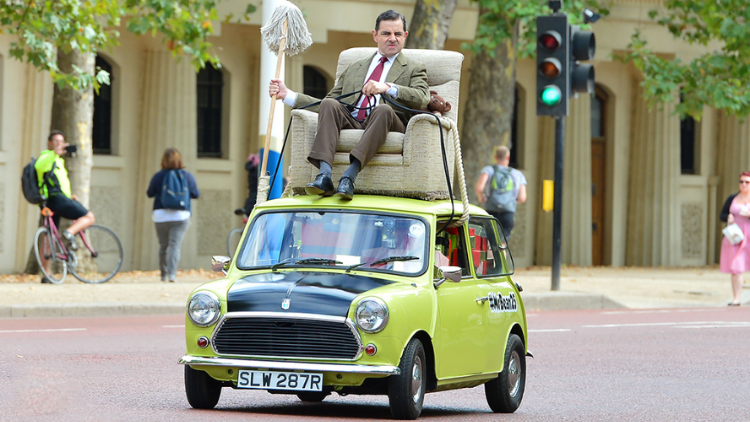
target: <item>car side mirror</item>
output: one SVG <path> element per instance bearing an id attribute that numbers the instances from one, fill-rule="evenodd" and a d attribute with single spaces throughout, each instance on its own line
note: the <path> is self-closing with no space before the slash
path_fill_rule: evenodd
<path id="1" fill-rule="evenodd" d="M 450 281 L 456 283 L 460 283 L 462 276 L 462 268 L 455 266 L 442 266 L 438 267 L 441 277 L 441 279 L 434 282 L 435 289 L 446 281 Z"/>
<path id="2" fill-rule="evenodd" d="M 221 256 L 215 255 L 217 256 L 212 256 L 211 261 L 211 267 L 212 271 L 217 272 L 221 272 L 226 276 L 231 260 L 231 258 L 227 256 Z"/>

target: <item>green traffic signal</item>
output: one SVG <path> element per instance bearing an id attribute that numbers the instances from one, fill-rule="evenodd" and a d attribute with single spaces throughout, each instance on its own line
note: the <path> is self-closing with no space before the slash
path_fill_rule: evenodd
<path id="1" fill-rule="evenodd" d="M 543 90 L 540 96 L 541 102 L 546 105 L 551 107 L 555 106 L 561 102 L 562 98 L 562 93 L 560 89 L 556 86 L 552 85 L 547 85 Z"/>

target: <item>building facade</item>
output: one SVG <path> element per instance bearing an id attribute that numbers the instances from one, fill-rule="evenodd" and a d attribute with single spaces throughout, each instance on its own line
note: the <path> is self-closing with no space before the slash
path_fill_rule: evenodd
<path id="1" fill-rule="evenodd" d="M 632 32 L 639 27 L 656 52 L 689 61 L 707 50 L 675 41 L 668 32 L 648 21 L 648 11 L 660 6 L 660 0 L 615 0 L 610 15 L 593 26 L 597 39 L 596 94 L 573 100 L 566 127 L 563 212 L 563 262 L 571 265 L 688 266 L 715 263 L 721 234 L 718 213 L 725 197 L 736 190 L 736 176 L 750 167 L 750 124 L 707 108 L 700 123 L 674 114 L 675 103 L 649 110 L 642 96 L 639 73 L 632 65 L 612 60 L 612 55 L 626 50 Z M 185 60 L 176 61 L 160 40 L 149 36 L 135 37 L 123 29 L 119 46 L 98 55 L 97 64 L 112 71 L 112 85 L 101 90 L 95 102 L 94 147 L 95 151 L 90 204 L 99 222 L 115 229 L 124 243 L 126 259 L 122 270 L 149 270 L 158 268 L 158 244 L 150 216 L 152 201 L 144 196 L 151 176 L 158 170 L 162 152 L 169 146 L 181 150 L 188 169 L 196 176 L 202 195 L 193 205 L 193 217 L 182 248 L 181 268 L 208 268 L 211 255 L 225 253 L 227 233 L 242 222 L 231 211 L 243 205 L 247 192 L 244 159 L 261 147 L 266 122 L 260 122 L 259 99 L 267 94 L 267 81 L 261 81 L 261 10 L 244 23 L 215 23 L 216 35 L 210 39 L 221 61 L 221 69 L 210 68 L 196 73 Z M 52 83 L 49 76 L 9 57 L 10 36 L 0 34 L 0 273 L 20 272 L 25 268 L 39 211 L 24 201 L 18 181 L 23 165 L 45 148 L 50 126 Z M 528 179 L 529 201 L 519 207 L 512 245 L 516 266 L 547 265 L 551 262 L 552 215 L 541 211 L 541 181 L 552 178 L 554 157 L 554 120 L 535 116 L 535 61 L 525 59 L 518 61 L 514 161 Z M 305 53 L 285 59 L 285 79 L 289 88 L 319 96 L 332 87 L 338 54 L 346 48 L 375 45 L 369 32 L 378 13 L 391 7 L 411 18 L 414 0 L 375 1 L 303 0 L 295 2 L 304 12 L 314 43 Z M 466 0 L 459 0 L 445 48 L 459 52 L 461 43 L 473 40 L 478 10 Z M 465 102 L 471 73 L 471 54 L 462 50 L 466 57 L 462 73 L 461 102 Z M 242 15 L 247 1 L 228 0 L 220 3 L 220 12 Z"/>

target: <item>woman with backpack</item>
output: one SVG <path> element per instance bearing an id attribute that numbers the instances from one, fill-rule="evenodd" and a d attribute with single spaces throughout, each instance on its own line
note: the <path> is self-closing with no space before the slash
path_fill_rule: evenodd
<path id="1" fill-rule="evenodd" d="M 188 228 L 191 214 L 191 199 L 197 199 L 200 195 L 195 178 L 192 174 L 185 170 L 180 152 L 175 148 L 166 148 L 161 163 L 162 169 L 152 177 L 147 192 L 147 196 L 154 199 L 152 216 L 160 246 L 159 251 L 159 261 L 162 282 L 175 282 L 177 269 L 180 258 L 181 242 Z"/>

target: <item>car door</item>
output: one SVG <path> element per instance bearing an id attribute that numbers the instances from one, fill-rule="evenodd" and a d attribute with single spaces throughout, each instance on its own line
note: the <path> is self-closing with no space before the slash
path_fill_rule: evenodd
<path id="1" fill-rule="evenodd" d="M 516 318 L 519 311 L 517 294 L 508 275 L 513 273 L 512 258 L 502 231 L 494 218 L 471 217 L 468 225 L 469 237 L 469 251 L 472 263 L 472 268 L 477 280 L 477 288 L 482 299 L 482 314 L 486 319 L 487 340 L 484 345 L 486 348 L 484 352 L 485 359 L 482 364 L 485 372 L 496 372 L 502 369 L 501 362 L 510 326 Z"/>
<path id="2" fill-rule="evenodd" d="M 476 279 L 472 275 L 467 253 L 465 226 L 447 230 L 439 234 L 436 243 L 439 252 L 447 258 L 449 266 L 458 266 L 462 268 L 462 280 L 458 283 L 447 281 L 439 286 L 436 293 L 438 310 L 438 326 L 436 331 L 437 363 L 437 377 L 441 379 L 452 378 L 480 373 L 486 364 L 487 317 L 483 306 L 476 301 L 480 294 Z"/>

